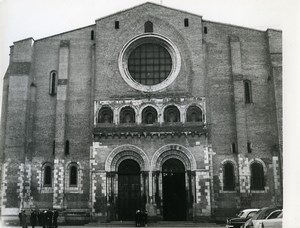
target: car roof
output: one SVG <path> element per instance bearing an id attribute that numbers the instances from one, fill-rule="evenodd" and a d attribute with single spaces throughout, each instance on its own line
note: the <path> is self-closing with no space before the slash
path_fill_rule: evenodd
<path id="1" fill-rule="evenodd" d="M 257 217 L 257 218 L 254 219 L 262 219 L 266 217 L 272 212 L 278 209 L 278 207 L 265 207 L 267 208 L 263 208 Z"/>
<path id="2" fill-rule="evenodd" d="M 254 211 L 258 211 L 260 209 L 245 209 L 241 211 L 245 212 Z"/>

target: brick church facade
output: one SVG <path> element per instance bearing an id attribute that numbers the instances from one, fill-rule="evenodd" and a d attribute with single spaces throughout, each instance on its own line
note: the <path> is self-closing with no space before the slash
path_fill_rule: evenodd
<path id="1" fill-rule="evenodd" d="M 136 209 L 147 209 L 150 220 L 180 220 L 195 221 L 225 218 L 234 214 L 239 209 L 282 204 L 282 64 L 281 31 L 269 29 L 264 31 L 208 21 L 197 15 L 150 3 L 145 4 L 96 20 L 93 25 L 38 40 L 30 38 L 15 42 L 11 47 L 9 66 L 4 78 L 1 124 L 1 212 L 3 217 L 16 216 L 21 208 L 58 208 L 61 213 L 60 220 L 68 222 L 133 220 Z"/>

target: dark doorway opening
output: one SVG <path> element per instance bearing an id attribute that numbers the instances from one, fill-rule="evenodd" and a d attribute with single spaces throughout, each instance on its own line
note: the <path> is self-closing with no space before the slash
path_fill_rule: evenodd
<path id="1" fill-rule="evenodd" d="M 135 161 L 130 159 L 128 159 L 121 162 L 118 168 L 118 208 L 119 220 L 128 221 L 133 221 L 135 218 L 135 213 L 138 208 L 139 210 L 141 205 L 140 172 L 140 168 L 139 164 Z"/>
<path id="2" fill-rule="evenodd" d="M 163 174 L 163 216 L 164 220 L 169 221 L 186 221 L 186 198 L 185 175 L 185 168 L 182 162 L 177 159 L 172 158 L 166 161 L 162 166 Z"/>

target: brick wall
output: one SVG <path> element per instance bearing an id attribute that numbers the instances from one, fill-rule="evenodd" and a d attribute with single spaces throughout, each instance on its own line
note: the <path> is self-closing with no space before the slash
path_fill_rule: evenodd
<path id="1" fill-rule="evenodd" d="M 105 220 L 106 212 L 105 161 L 110 152 L 118 146 L 126 144 L 135 145 L 142 149 L 150 160 L 157 150 L 167 144 L 177 144 L 188 148 L 194 156 L 198 172 L 195 177 L 197 193 L 197 199 L 194 209 L 195 216 L 206 216 L 212 213 L 217 217 L 223 217 L 234 213 L 248 203 L 254 208 L 280 202 L 280 181 L 282 137 L 282 99 L 281 32 L 272 30 L 266 32 L 202 20 L 199 16 L 147 3 L 132 9 L 97 20 L 94 25 L 35 41 L 28 39 L 15 43 L 11 50 L 11 61 L 5 78 L 3 98 L 1 142 L 5 142 L 6 147 L 2 149 L 0 158 L 4 157 L 2 169 L 2 208 L 20 208 L 20 202 L 24 202 L 29 207 L 47 208 L 54 205 L 70 209 L 90 209 Z M 93 138 L 93 130 L 97 114 L 98 102 L 105 101 L 113 103 L 117 100 L 148 100 L 156 104 L 160 103 L 155 99 L 168 98 L 170 103 L 185 97 L 194 98 L 203 98 L 208 135 L 155 135 L 151 137 L 146 135 L 135 136 L 121 135 L 117 137 Z M 155 93 L 146 94 L 131 88 L 121 77 L 118 66 L 119 53 L 127 42 L 144 31 L 144 23 L 149 20 L 154 24 L 154 32 L 170 39 L 180 51 L 182 61 L 179 75 L 169 87 Z M 267 191 L 263 193 L 250 193 L 249 188 L 249 162 L 259 158 L 266 166 L 265 174 Z M 220 172 L 222 162 L 227 159 L 234 161 L 237 165 L 236 170 L 240 187 L 233 193 L 222 192 L 222 182 Z M 82 183 L 78 193 L 63 193 L 66 184 L 67 166 L 70 162 L 80 162 Z M 53 164 L 55 177 L 53 188 L 42 189 L 42 165 L 46 162 Z M 63 92 L 51 97 L 49 93 L 49 77 L 52 70 L 59 72 L 60 88 L 65 87 Z M 244 104 L 244 94 L 242 81 L 246 79 L 251 80 L 253 103 Z M 68 43 L 68 52 L 62 61 L 62 43 Z M 64 148 L 66 139 L 70 142 L 70 153 L 66 156 Z M 237 144 L 237 153 L 233 154 L 231 148 L 232 142 Z M 252 153 L 247 152 L 247 142 L 251 142 Z M 189 27 L 184 27 L 184 18 L 189 18 Z M 136 110 L 144 105 L 132 102 Z M 119 21 L 120 28 L 115 30 L 114 21 Z M 95 30 L 95 40 L 91 40 L 91 30 Z M 62 95 L 65 99 L 62 106 L 59 100 Z M 63 114 L 63 126 L 58 123 Z M 207 27 L 207 34 L 203 33 L 203 27 Z M 100 144 L 93 150 L 93 143 Z M 276 196 L 271 195 L 275 188 Z"/>

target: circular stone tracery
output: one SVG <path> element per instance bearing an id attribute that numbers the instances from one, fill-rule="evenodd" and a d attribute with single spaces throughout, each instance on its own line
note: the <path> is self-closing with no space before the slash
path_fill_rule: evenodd
<path id="1" fill-rule="evenodd" d="M 130 74 L 134 80 L 141 84 L 146 85 L 155 85 L 160 83 L 166 79 L 169 75 L 171 71 L 172 67 L 172 60 L 170 55 L 168 51 L 162 46 L 158 44 L 152 43 L 145 43 L 137 47 L 130 53 L 128 61 L 128 69 Z"/>
<path id="2" fill-rule="evenodd" d="M 134 38 L 125 44 L 119 56 L 119 68 L 121 75 L 127 84 L 136 89 L 145 92 L 154 92 L 165 88 L 171 84 L 176 78 L 179 73 L 181 65 L 181 57 L 178 48 L 167 38 L 157 34 L 143 34 Z"/>

